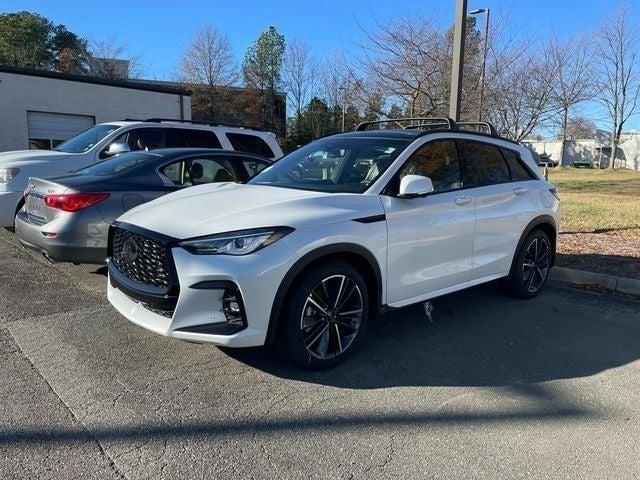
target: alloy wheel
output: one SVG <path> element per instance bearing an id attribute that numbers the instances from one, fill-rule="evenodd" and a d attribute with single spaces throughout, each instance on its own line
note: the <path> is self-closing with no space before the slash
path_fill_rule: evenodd
<path id="1" fill-rule="evenodd" d="M 359 331 L 363 316 L 364 308 L 362 293 L 356 282 L 347 275 L 333 275 L 323 279 L 309 291 L 301 314 L 300 327 L 303 343 L 309 354 L 318 359 L 328 359 L 337 357 L 350 347 Z"/>
<path id="2" fill-rule="evenodd" d="M 536 293 L 543 285 L 548 275 L 550 267 L 551 253 L 550 245 L 545 238 L 537 237 L 530 243 L 525 252 L 523 263 L 523 275 L 524 285 L 527 290 L 532 293 Z"/>

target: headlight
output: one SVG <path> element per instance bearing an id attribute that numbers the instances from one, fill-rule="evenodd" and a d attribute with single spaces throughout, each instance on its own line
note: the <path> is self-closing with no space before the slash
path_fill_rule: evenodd
<path id="1" fill-rule="evenodd" d="M 179 246 L 194 254 L 246 255 L 254 252 L 271 244 L 290 233 L 294 229 L 289 227 L 270 227 L 232 232 L 197 238 L 180 242 Z"/>
<path id="2" fill-rule="evenodd" d="M 12 180 L 15 176 L 17 176 L 20 171 L 18 168 L 0 168 L 0 184 L 5 184 Z"/>

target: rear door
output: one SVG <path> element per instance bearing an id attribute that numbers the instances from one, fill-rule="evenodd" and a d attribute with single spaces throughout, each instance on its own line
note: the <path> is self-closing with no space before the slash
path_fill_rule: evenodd
<path id="1" fill-rule="evenodd" d="M 464 284 L 470 280 L 475 226 L 474 199 L 467 191 L 462 189 L 461 170 L 454 140 L 433 140 L 418 148 L 401 168 L 381 197 L 385 211 L 388 230 L 388 254 L 387 303 L 399 306 L 417 301 L 441 290 Z M 430 177 L 435 189 L 433 193 L 423 198 L 404 199 L 396 197 L 402 177 L 411 174 Z"/>
<path id="2" fill-rule="evenodd" d="M 473 250 L 473 263 L 472 280 L 495 278 L 508 274 L 517 243 L 524 229 L 536 212 L 535 192 L 526 176 L 527 172 L 517 171 L 515 165 L 510 168 L 503 150 L 494 144 L 473 140 L 458 140 L 458 148 L 461 155 L 463 182 L 469 193 L 475 198 L 476 232 Z"/>

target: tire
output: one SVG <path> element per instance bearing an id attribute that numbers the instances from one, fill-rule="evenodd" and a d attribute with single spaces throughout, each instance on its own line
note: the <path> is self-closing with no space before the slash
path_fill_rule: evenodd
<path id="1" fill-rule="evenodd" d="M 551 268 L 551 261 L 554 253 L 552 250 L 552 244 L 547 234 L 541 230 L 534 230 L 525 239 L 514 260 L 511 273 L 508 279 L 508 285 L 513 294 L 517 297 L 523 299 L 531 299 L 537 296 L 541 292 L 545 285 Z"/>
<path id="2" fill-rule="evenodd" d="M 305 369 L 318 370 L 329 368 L 340 363 L 351 353 L 362 338 L 367 326 L 370 312 L 369 303 L 369 294 L 366 283 L 357 269 L 345 262 L 333 261 L 324 265 L 318 265 L 307 272 L 295 283 L 288 295 L 287 306 L 283 316 L 279 340 L 282 352 L 292 361 Z"/>

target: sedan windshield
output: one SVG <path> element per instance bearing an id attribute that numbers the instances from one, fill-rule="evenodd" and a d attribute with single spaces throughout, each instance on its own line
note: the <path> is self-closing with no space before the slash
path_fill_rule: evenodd
<path id="1" fill-rule="evenodd" d="M 336 136 L 315 141 L 285 156 L 250 180 L 249 184 L 274 186 L 307 190 L 341 193 L 363 193 L 392 163 L 409 144 L 411 140 L 384 138 L 369 138 Z"/>
<path id="2" fill-rule="evenodd" d="M 110 176 L 124 172 L 153 158 L 157 158 L 157 156 L 149 153 L 135 152 L 131 152 L 97 163 L 83 169 L 76 171 L 75 173 L 100 176 Z"/>
<path id="3" fill-rule="evenodd" d="M 102 124 L 94 126 L 82 132 L 59 145 L 54 150 L 67 153 L 83 153 L 88 151 L 108 135 L 121 127 L 117 125 Z"/>

